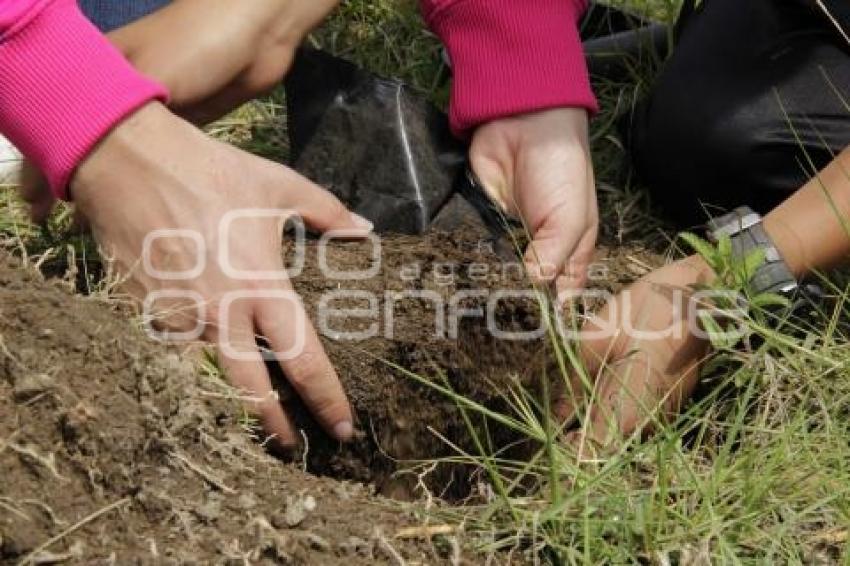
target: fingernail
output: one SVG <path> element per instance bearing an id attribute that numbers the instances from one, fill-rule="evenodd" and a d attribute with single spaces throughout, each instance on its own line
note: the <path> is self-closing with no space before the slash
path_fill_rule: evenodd
<path id="1" fill-rule="evenodd" d="M 351 422 L 347 421 L 341 421 L 334 426 L 334 436 L 339 440 L 344 442 L 348 441 L 352 438 L 353 434 L 353 427 Z"/>
<path id="2" fill-rule="evenodd" d="M 374 225 L 372 222 L 361 216 L 352 212 L 350 213 L 351 219 L 355 226 L 366 231 L 370 232 L 374 229 Z"/>

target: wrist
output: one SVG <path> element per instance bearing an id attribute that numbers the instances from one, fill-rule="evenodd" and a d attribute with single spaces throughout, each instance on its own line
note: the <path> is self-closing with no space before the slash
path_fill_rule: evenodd
<path id="1" fill-rule="evenodd" d="M 775 247 L 791 272 L 799 280 L 804 278 L 809 273 L 809 267 L 803 256 L 802 249 L 800 243 L 801 239 L 787 226 L 777 221 L 769 215 L 763 219 L 763 226 L 765 231 L 773 242 Z"/>
<path id="2" fill-rule="evenodd" d="M 572 144 L 577 144 L 589 151 L 589 134 L 590 112 L 584 107 L 560 107 L 525 115 L 545 124 L 545 129 L 557 140 L 566 140 Z"/>
<path id="3" fill-rule="evenodd" d="M 174 116 L 160 102 L 151 102 L 144 105 L 119 123 L 101 139 L 77 167 L 69 184 L 69 191 L 78 206 L 84 211 L 100 197 L 100 191 L 116 191 L 119 185 L 113 182 L 114 176 L 145 176 L 146 170 L 145 151 L 147 147 L 155 147 L 157 143 L 151 136 L 159 132 L 166 131 L 168 119 Z"/>
<path id="4" fill-rule="evenodd" d="M 73 0 L 60 0 L 47 3 L 18 29 L 6 35 L 0 45 L 0 120 L 4 129 L 3 133 L 44 173 L 55 195 L 65 199 L 67 184 L 75 169 L 104 135 L 117 123 L 150 100 L 166 98 L 165 90 L 159 85 L 138 74 L 81 13 Z"/>

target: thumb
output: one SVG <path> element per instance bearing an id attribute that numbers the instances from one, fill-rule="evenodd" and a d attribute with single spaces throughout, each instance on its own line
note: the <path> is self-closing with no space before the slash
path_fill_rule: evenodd
<path id="1" fill-rule="evenodd" d="M 298 212 L 308 226 L 313 229 L 322 232 L 335 230 L 342 231 L 351 231 L 353 236 L 360 234 L 366 235 L 373 230 L 374 224 L 367 219 L 348 210 L 342 202 L 330 192 L 297 173 L 287 169 L 291 179 L 284 185 L 287 189 L 283 196 L 283 207 L 293 209 Z"/>
<path id="2" fill-rule="evenodd" d="M 472 169 L 486 193 L 494 203 L 501 207 L 503 211 L 509 214 L 515 214 L 517 209 L 514 199 L 510 197 L 510 189 L 513 181 L 507 173 L 508 169 L 503 163 L 507 156 L 500 155 L 498 151 L 495 155 L 482 150 L 478 145 L 474 145 L 470 151 L 470 164 Z"/>
<path id="3" fill-rule="evenodd" d="M 547 215 L 541 224 L 529 227 L 533 232 L 533 238 L 525 253 L 524 258 L 529 274 L 538 281 L 547 282 L 554 280 L 562 271 L 568 259 L 576 249 L 580 240 L 585 235 L 569 228 L 576 225 L 574 215 L 567 210 L 568 204 L 562 203 Z"/>

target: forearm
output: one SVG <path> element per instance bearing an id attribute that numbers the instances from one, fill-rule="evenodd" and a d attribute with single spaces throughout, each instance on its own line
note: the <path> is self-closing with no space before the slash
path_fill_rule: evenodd
<path id="1" fill-rule="evenodd" d="M 316 0 L 293 2 L 285 0 L 254 0 L 250 2 L 234 2 L 230 0 L 179 0 L 147 17 L 112 32 L 108 37 L 140 71 L 156 79 L 170 89 L 172 107 L 178 110 L 196 111 L 198 105 L 216 106 L 202 113 L 220 113 L 261 94 L 278 83 L 290 65 L 296 49 L 311 30 L 318 25 L 337 4 L 339 0 Z"/>
<path id="2" fill-rule="evenodd" d="M 848 147 L 814 178 L 765 217 L 763 225 L 792 271 L 800 278 L 813 271 L 829 269 L 844 261 L 850 254 L 850 147 Z"/>

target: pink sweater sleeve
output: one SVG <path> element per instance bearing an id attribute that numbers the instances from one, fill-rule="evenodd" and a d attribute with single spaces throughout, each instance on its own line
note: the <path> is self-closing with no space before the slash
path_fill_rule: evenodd
<path id="1" fill-rule="evenodd" d="M 166 99 L 166 93 L 163 87 L 138 74 L 124 58 L 80 12 L 75 0 L 0 0 L 0 132 L 9 139 L 44 172 L 55 194 L 61 198 L 67 197 L 67 185 L 75 169 L 99 141 L 118 123 L 141 106 L 154 99 Z"/>
<path id="2" fill-rule="evenodd" d="M 453 65 L 454 80 L 450 108 L 450 118 L 453 131 L 462 137 L 478 125 L 491 120 L 516 114 L 559 107 L 581 107 L 596 113 L 597 103 L 591 89 L 577 24 L 587 7 L 587 0 L 422 0 L 423 12 L 427 23 L 446 45 Z"/>

